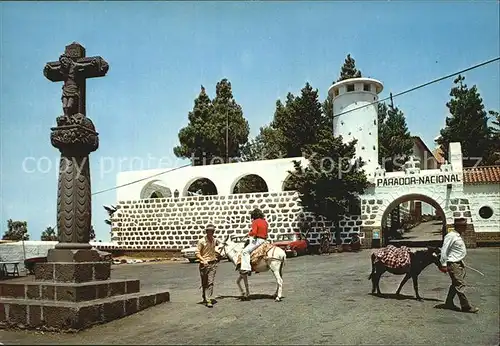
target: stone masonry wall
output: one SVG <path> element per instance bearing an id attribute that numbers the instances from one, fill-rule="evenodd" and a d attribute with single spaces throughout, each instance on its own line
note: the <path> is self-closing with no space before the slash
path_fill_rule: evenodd
<path id="1" fill-rule="evenodd" d="M 298 193 L 294 191 L 281 192 L 181 197 L 177 198 L 149 199 L 119 201 L 117 206 L 118 210 L 113 217 L 113 234 L 121 239 L 118 243 L 120 248 L 137 250 L 154 249 L 176 250 L 189 247 L 192 242 L 199 239 L 204 233 L 205 226 L 211 222 L 217 227 L 217 237 L 222 238 L 228 235 L 241 236 L 249 232 L 251 223 L 250 211 L 257 207 L 263 211 L 270 226 L 269 237 L 274 240 L 278 234 L 299 231 L 302 224 L 308 224 L 311 228 L 308 237 L 311 244 L 318 244 L 320 233 L 324 229 L 335 232 L 333 222 L 320 218 L 316 218 L 310 213 L 305 212 L 300 204 Z M 377 230 L 382 238 L 381 220 L 382 215 L 394 198 L 390 196 L 365 195 L 361 197 L 361 215 L 346 215 L 339 223 L 341 244 L 349 243 L 353 234 L 358 233 L 364 248 L 372 247 L 372 231 Z M 452 198 L 448 202 L 440 201 L 447 218 L 447 228 L 452 227 L 452 218 L 461 217 L 467 218 L 470 229 L 466 236 L 467 247 L 474 247 L 476 242 L 468 199 L 462 198 Z"/>
<path id="2" fill-rule="evenodd" d="M 204 233 L 204 227 L 209 223 L 213 223 L 217 229 L 217 237 L 222 238 L 228 235 L 245 235 L 249 232 L 251 223 L 250 211 L 257 207 L 263 211 L 270 226 L 269 235 L 271 239 L 276 239 L 276 235 L 299 230 L 302 223 L 306 222 L 312 227 L 308 235 L 311 244 L 317 244 L 323 227 L 334 232 L 333 222 L 315 218 L 311 213 L 305 213 L 299 203 L 298 193 L 293 191 L 286 192 L 239 194 L 228 195 L 196 196 L 162 199 L 148 199 L 124 201 L 118 201 L 117 210 L 113 218 L 113 234 L 120 237 L 119 246 L 130 249 L 180 249 L 189 247 L 191 242 L 200 238 Z M 342 243 L 349 242 L 353 232 L 359 233 L 361 239 L 365 236 L 359 229 L 365 222 L 361 216 L 349 216 L 340 222 Z"/>

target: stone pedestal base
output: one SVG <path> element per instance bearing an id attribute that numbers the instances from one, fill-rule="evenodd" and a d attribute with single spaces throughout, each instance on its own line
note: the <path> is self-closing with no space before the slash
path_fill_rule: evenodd
<path id="1" fill-rule="evenodd" d="M 36 264 L 34 281 L 14 282 L 0 282 L 0 328 L 17 328 L 53 331 L 76 332 L 95 325 L 109 322 L 115 319 L 121 318 L 157 304 L 170 301 L 170 294 L 166 291 L 140 292 L 140 280 L 110 280 L 110 262 L 50 262 Z"/>
<path id="2" fill-rule="evenodd" d="M 100 262 L 100 256 L 97 250 L 89 249 L 65 249 L 56 247 L 55 249 L 49 249 L 47 257 L 47 262 Z"/>

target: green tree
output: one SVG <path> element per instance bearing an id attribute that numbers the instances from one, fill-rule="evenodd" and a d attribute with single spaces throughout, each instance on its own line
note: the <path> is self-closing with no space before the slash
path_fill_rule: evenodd
<path id="1" fill-rule="evenodd" d="M 492 164 L 496 165 L 500 164 L 500 112 L 490 110 L 488 113 L 492 119 L 490 129 L 491 134 L 491 138 L 490 154 L 491 159 L 489 160 Z"/>
<path id="2" fill-rule="evenodd" d="M 224 162 L 238 161 L 241 157 L 241 153 L 242 149 L 248 140 L 249 130 L 249 125 L 243 114 L 241 106 L 234 100 L 232 92 L 231 83 L 226 79 L 222 79 L 216 86 L 216 97 L 212 100 L 213 110 L 213 125 L 215 132 L 213 133 L 214 139 L 212 140 L 215 145 L 215 150 L 220 157 L 222 157 Z M 226 145 L 228 157 L 226 161 Z M 227 130 L 227 144 L 226 141 L 226 128 Z"/>
<path id="3" fill-rule="evenodd" d="M 91 225 L 90 230 L 90 238 L 89 238 L 91 241 L 95 239 L 96 237 L 95 231 L 93 225 Z"/>
<path id="4" fill-rule="evenodd" d="M 493 134 L 493 138 L 499 138 L 500 136 L 500 113 L 496 111 L 491 110 L 488 112 L 491 117 L 492 117 L 492 126 L 490 126 L 491 132 Z"/>
<path id="5" fill-rule="evenodd" d="M 237 104 L 232 95 L 231 83 L 225 78 L 216 84 L 216 96 L 212 101 L 202 85 L 199 96 L 195 99 L 193 109 L 188 115 L 189 122 L 187 126 L 181 129 L 179 133 L 179 139 L 180 145 L 174 148 L 174 153 L 177 157 L 190 158 L 193 165 L 205 165 L 236 161 L 241 157 L 243 147 L 248 142 L 249 126 L 243 115 L 242 107 Z M 194 192 L 201 191 L 202 194 L 218 194 L 215 185 L 207 179 L 199 179 L 190 186 L 189 191 Z M 228 135 L 226 144 L 226 128 Z"/>
<path id="6" fill-rule="evenodd" d="M 303 148 L 318 142 L 329 123 L 327 117 L 324 116 L 322 106 L 319 100 L 318 90 L 312 88 L 310 84 L 306 83 L 305 87 L 301 89 L 301 95 L 296 97 L 289 92 L 284 106 L 280 100 L 277 101 L 275 115 L 271 127 L 279 132 L 279 137 L 284 157 L 298 157 L 302 156 Z"/>
<path id="7" fill-rule="evenodd" d="M 464 83 L 465 77 L 459 75 L 454 81 L 454 85 L 450 92 L 451 99 L 446 105 L 450 111 L 450 116 L 446 117 L 446 126 L 440 132 L 440 137 L 435 141 L 440 145 L 446 159 L 448 159 L 449 142 L 460 142 L 463 156 L 463 164 L 466 168 L 477 164 L 482 165 L 490 164 L 494 159 L 492 154 L 491 129 L 488 125 L 488 115 L 484 108 L 483 101 L 475 85 L 470 88 Z"/>
<path id="8" fill-rule="evenodd" d="M 47 227 L 45 231 L 42 232 L 41 237 L 41 241 L 58 241 L 58 237 L 53 227 L 49 226 L 50 227 Z"/>
<path id="9" fill-rule="evenodd" d="M 232 95 L 231 84 L 227 79 L 222 79 L 216 86 L 216 98 L 211 101 L 202 85 L 200 95 L 195 99 L 193 109 L 188 115 L 189 122 L 187 126 L 181 129 L 179 133 L 179 139 L 180 145 L 174 148 L 174 153 L 177 157 L 188 158 L 192 159 L 194 165 L 215 164 L 227 162 L 241 157 L 241 150 L 244 144 L 248 141 L 249 127 L 248 123 L 243 116 L 242 107 L 237 104 Z M 226 127 L 228 130 L 228 141 L 226 142 Z M 226 159 L 226 145 L 227 144 L 228 156 Z"/>
<path id="10" fill-rule="evenodd" d="M 349 212 L 349 206 L 357 203 L 358 195 L 363 193 L 368 185 L 366 176 L 362 168 L 364 164 L 360 159 L 351 164 L 355 156 L 355 139 L 346 145 L 342 141 L 342 137 L 334 137 L 332 131 L 324 133 L 317 143 L 307 146 L 305 154 L 309 161 L 308 167 L 303 167 L 299 162 L 295 162 L 295 170 L 291 172 L 290 183 L 299 191 L 300 201 L 305 211 L 311 212 L 318 216 L 322 216 L 331 221 L 338 222 L 342 216 Z"/>
<path id="11" fill-rule="evenodd" d="M 14 221 L 10 218 L 7 222 L 7 230 L 4 234 L 2 239 L 5 240 L 21 241 L 22 240 L 29 240 L 29 236 L 27 228 L 27 222 L 25 221 Z"/>
<path id="12" fill-rule="evenodd" d="M 388 108 L 384 103 L 378 103 L 378 120 L 379 142 L 379 160 L 381 167 L 385 168 L 387 172 L 399 171 L 412 153 L 413 149 L 414 141 L 408 129 L 403 112 L 390 104 Z"/>
<path id="13" fill-rule="evenodd" d="M 250 161 L 267 160 L 283 158 L 285 154 L 283 151 L 283 142 L 282 135 L 279 129 L 274 129 L 269 125 L 260 128 L 259 134 L 245 145 L 242 150 L 242 161 Z"/>
<path id="14" fill-rule="evenodd" d="M 202 159 L 208 155 L 209 162 L 214 154 L 212 152 L 213 146 L 211 142 L 212 126 L 213 121 L 212 116 L 212 104 L 210 99 L 206 93 L 205 89 L 202 85 L 199 96 L 194 101 L 194 106 L 192 111 L 188 115 L 189 122 L 188 125 L 180 130 L 178 135 L 180 144 L 179 146 L 174 147 L 174 154 L 178 157 L 191 159 L 193 165 L 202 165 Z"/>
<path id="15" fill-rule="evenodd" d="M 355 59 L 350 56 L 352 55 L 348 54 L 346 58 L 342 67 L 341 66 L 340 76 L 337 82 L 348 79 L 353 78 L 361 78 L 362 76 L 361 71 L 357 69 L 355 63 Z"/>
<path id="16" fill-rule="evenodd" d="M 288 92 L 284 105 L 280 99 L 276 103 L 276 108 L 273 120 L 268 126 L 261 128 L 258 136 L 247 145 L 244 157 L 246 161 L 250 161 L 260 157 L 267 159 L 298 157 L 303 156 L 303 150 L 308 146 L 317 143 L 325 134 L 332 132 L 332 118 L 325 115 L 323 108 L 319 100 L 318 90 L 313 88 L 308 82 L 301 90 L 300 96 L 296 96 Z M 288 189 L 293 189 L 291 181 L 287 180 L 286 184 Z"/>

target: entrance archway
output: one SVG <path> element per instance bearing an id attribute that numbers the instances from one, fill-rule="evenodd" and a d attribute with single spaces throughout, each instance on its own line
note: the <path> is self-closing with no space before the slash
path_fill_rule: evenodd
<path id="1" fill-rule="evenodd" d="M 430 245 L 434 243 L 441 243 L 446 233 L 446 214 L 441 205 L 435 200 L 427 195 L 419 194 L 409 194 L 397 198 L 389 204 L 383 213 L 381 219 L 382 245 L 413 242 Z M 422 212 L 422 202 L 434 208 L 433 212 Z M 402 212 L 400 206 L 410 202 L 410 205 Z M 397 219 L 390 217 L 398 214 Z M 404 216 L 404 221 L 401 217 L 402 213 Z M 391 226 L 387 226 L 390 222 Z"/>
<path id="2" fill-rule="evenodd" d="M 140 196 L 141 199 L 164 198 L 168 198 L 172 197 L 172 195 L 171 191 L 165 184 L 165 183 L 159 180 L 156 180 L 149 182 L 143 187 L 141 191 Z"/>

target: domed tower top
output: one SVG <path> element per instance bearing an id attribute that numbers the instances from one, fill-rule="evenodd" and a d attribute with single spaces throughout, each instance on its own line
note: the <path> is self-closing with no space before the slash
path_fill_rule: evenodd
<path id="1" fill-rule="evenodd" d="M 378 94 L 383 90 L 383 86 L 381 82 L 377 80 L 369 78 L 352 78 L 335 83 L 329 88 L 328 93 L 332 99 L 333 107 L 333 131 L 335 136 L 342 136 L 344 143 L 348 143 L 355 139 L 357 140 L 356 149 L 356 157 L 361 157 L 365 163 L 364 169 L 368 177 L 373 177 L 376 169 L 379 164 L 378 149 L 378 107 L 376 102 L 378 101 Z"/>
<path id="2" fill-rule="evenodd" d="M 370 92 L 376 94 L 378 94 L 383 91 L 383 86 L 381 82 L 377 80 L 370 78 L 352 78 L 337 82 L 330 87 L 328 91 L 328 95 L 333 99 L 346 93 L 363 91 L 361 92 Z"/>

